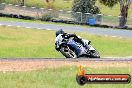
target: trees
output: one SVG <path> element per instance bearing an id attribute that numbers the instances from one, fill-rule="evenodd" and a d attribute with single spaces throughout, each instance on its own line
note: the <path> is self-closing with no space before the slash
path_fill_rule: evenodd
<path id="1" fill-rule="evenodd" d="M 4 0 L 0 0 L 0 3 L 4 2 Z"/>
<path id="2" fill-rule="evenodd" d="M 25 0 L 22 0 L 22 6 L 26 5 L 25 4 Z"/>
<path id="3" fill-rule="evenodd" d="M 25 4 L 25 0 L 17 0 L 17 4 L 18 3 L 22 6 L 26 5 Z"/>
<path id="4" fill-rule="evenodd" d="M 97 14 L 95 13 L 100 13 L 100 11 L 98 7 L 96 6 L 95 5 L 96 0 L 74 0 L 72 10 L 73 12 L 77 12 L 88 13 Z"/>
<path id="5" fill-rule="evenodd" d="M 87 21 L 86 16 L 85 12 L 86 13 L 90 13 L 93 14 L 100 13 L 100 11 L 98 7 L 96 6 L 95 5 L 96 0 L 74 0 L 72 10 L 73 14 L 72 14 L 76 19 L 77 21 L 86 22 Z M 77 14 L 74 13 L 79 13 Z M 80 17 L 80 15 L 81 15 L 81 16 Z"/>
<path id="6" fill-rule="evenodd" d="M 50 9 L 54 9 L 53 2 L 54 4 L 55 0 L 45 0 L 48 5 L 49 10 Z"/>
<path id="7" fill-rule="evenodd" d="M 119 24 L 119 28 L 125 28 L 126 26 L 127 19 L 128 15 L 128 11 L 130 7 L 132 0 L 99 0 L 101 3 L 109 7 L 113 7 L 115 4 L 120 3 L 120 11 Z"/>

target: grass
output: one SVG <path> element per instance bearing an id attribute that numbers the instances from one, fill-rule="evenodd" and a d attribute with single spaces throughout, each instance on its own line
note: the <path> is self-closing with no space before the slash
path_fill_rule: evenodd
<path id="1" fill-rule="evenodd" d="M 79 87 L 86 88 L 130 88 L 132 87 L 132 83 L 126 84 L 88 84 L 87 86 L 87 84 L 83 86 L 79 86 L 76 81 L 76 76 L 78 69 L 77 67 L 65 67 L 61 68 L 51 69 L 46 69 L 34 71 L 22 72 L 0 72 L 0 84 L 1 82 L 0 88 L 33 88 L 81 88 Z M 128 74 L 132 75 L 132 69 L 128 67 L 110 68 L 91 68 L 87 67 L 86 70 L 88 74 Z"/>
<path id="2" fill-rule="evenodd" d="M 107 25 L 118 26 L 119 24 L 119 19 L 118 17 L 120 13 L 120 9 L 119 6 L 120 8 L 119 4 L 116 5 L 112 8 L 108 8 L 108 7 L 103 5 L 98 2 L 95 4 L 100 7 L 101 13 L 105 15 L 103 15 L 102 26 L 103 24 Z M 72 1 L 74 0 L 56 0 L 54 4 L 54 7 L 58 10 L 62 9 L 67 10 L 71 10 L 72 6 Z M 47 6 L 46 2 L 42 0 L 27 0 L 26 3 L 26 5 L 31 6 L 40 7 L 38 8 L 42 7 L 46 8 Z M 132 10 L 131 12 L 132 7 L 132 5 L 129 10 L 127 25 L 127 26 L 131 27 L 132 23 L 132 17 L 131 19 L 132 15 Z M 61 19 L 65 19 L 73 17 L 70 15 L 72 14 L 66 13 L 60 13 L 59 16 Z M 18 4 L 19 3 L 15 1 L 17 0 L 5 0 L 5 2 L 10 3 Z M 105 16 L 107 15 L 113 15 L 111 16 Z M 38 21 L 36 22 L 40 23 L 42 22 Z M 32 3 L 35 2 L 37 3 Z"/>
<path id="3" fill-rule="evenodd" d="M 37 20 L 27 20 L 15 18 L 1 17 L 0 16 L 0 21 L 4 21 L 13 22 L 24 22 L 33 23 L 46 24 L 50 24 L 63 25 L 74 26 L 72 25 L 77 26 L 89 27 L 91 26 L 86 25 L 72 24 L 61 23 L 49 22 Z"/>
<path id="4" fill-rule="evenodd" d="M 109 16 L 105 15 L 107 16 L 104 15 L 102 20 L 102 24 L 108 25 L 117 26 L 119 25 L 119 17 L 115 16 Z M 132 18 L 127 18 L 127 24 L 125 24 L 131 27 L 132 27 Z"/>
<path id="5" fill-rule="evenodd" d="M 54 4 L 53 2 L 53 7 L 56 9 L 63 9 L 67 10 L 71 9 L 72 3 L 73 0 L 55 0 Z M 26 3 L 26 5 L 30 7 L 34 6 L 39 8 L 44 7 L 44 8 L 48 8 L 48 3 L 47 5 L 46 0 L 27 0 Z M 19 4 L 16 0 L 5 0 L 4 2 L 8 3 Z M 35 2 L 35 3 L 34 4 L 34 2 Z"/>
<path id="6" fill-rule="evenodd" d="M 120 12 L 120 8 L 119 4 L 116 5 L 112 8 L 108 8 L 108 7 L 103 5 L 98 2 L 95 4 L 100 7 L 102 15 L 103 14 L 108 15 L 119 16 Z M 71 10 L 72 6 L 73 0 L 55 0 L 55 3 L 53 5 L 54 8 L 59 10 L 60 9 L 67 10 Z M 45 1 L 46 0 L 27 0 L 26 3 L 27 6 L 31 6 L 40 7 L 38 8 L 42 7 L 47 8 L 48 5 L 47 4 Z M 6 0 L 3 2 L 10 3 L 17 4 L 19 3 L 15 0 Z M 132 5 L 129 10 L 129 15 L 127 16 L 132 17 L 132 10 L 131 12 L 132 7 Z"/>
<path id="7" fill-rule="evenodd" d="M 119 4 L 116 5 L 112 8 L 110 8 L 99 3 L 98 2 L 98 6 L 102 8 L 100 8 L 102 14 L 115 16 L 119 16 L 120 14 L 120 8 Z M 131 6 L 128 12 L 128 14 L 129 12 L 128 17 L 132 17 L 132 13 L 131 9 L 132 11 L 132 6 Z"/>
<path id="8" fill-rule="evenodd" d="M 62 53 L 57 52 L 54 47 L 55 31 L 43 30 L 32 29 L 20 28 L 14 27 L 0 26 L 0 57 L 4 57 L 9 58 L 9 57 L 16 58 L 16 57 L 20 58 L 27 57 L 31 57 L 36 58 L 34 57 L 45 58 L 53 58 L 64 57 L 60 54 Z M 84 33 L 77 33 L 77 35 L 79 35 L 83 38 L 88 39 L 92 41 L 92 45 L 99 51 L 102 57 L 109 56 L 131 56 L 132 54 L 132 39 L 124 38 L 121 39 L 117 38 L 108 37 L 100 36 Z"/>
<path id="9" fill-rule="evenodd" d="M 87 35 L 87 33 L 80 33 L 79 35 L 87 39 L 89 39 L 94 42 L 91 44 L 97 48 L 98 51 L 99 49 L 100 54 L 104 56 L 131 56 L 132 54 L 132 47 L 131 42 L 132 44 L 131 39 L 124 38 L 124 39 L 115 38 L 109 37 L 99 36 L 95 35 L 97 36 L 89 35 Z M 128 51 L 129 52 L 126 51 L 127 49 Z"/>
<path id="10" fill-rule="evenodd" d="M 93 27 L 92 26 L 86 25 L 72 24 L 58 23 L 53 22 L 49 22 L 37 20 L 27 20 L 15 18 L 1 17 L 0 16 L 0 21 L 4 21 L 13 22 L 24 22 L 33 23 L 46 24 L 52 24 L 61 25 L 74 26 L 81 26 L 89 28 Z M 113 25 L 113 22 L 115 26 L 116 25 L 117 27 L 118 23 L 118 18 L 117 17 L 105 16 L 103 18 L 102 24 L 106 24 Z M 132 20 L 130 19 L 128 19 L 127 25 L 131 26 L 132 22 Z M 114 18 L 114 19 L 113 20 L 113 18 Z"/>
<path id="11" fill-rule="evenodd" d="M 53 31 L 40 30 L 30 29 L 25 30 L 24 28 L 8 27 L 4 26 L 0 28 L 0 43 L 1 41 L 0 46 L 1 46 L 0 49 L 1 49 L 0 52 L 0 57 L 61 57 L 61 55 L 56 52 L 54 48 L 54 39 L 55 35 Z M 49 38 L 50 36 L 50 40 Z M 52 35 L 49 35 L 50 34 Z"/>

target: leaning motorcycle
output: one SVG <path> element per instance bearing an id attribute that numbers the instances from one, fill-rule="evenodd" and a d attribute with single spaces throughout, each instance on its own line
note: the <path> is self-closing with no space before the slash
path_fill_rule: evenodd
<path id="1" fill-rule="evenodd" d="M 73 40 L 75 39 L 63 39 L 61 35 L 59 36 L 57 36 L 55 40 L 55 46 L 57 50 L 58 48 L 58 52 L 59 51 L 67 58 L 77 58 L 81 57 L 96 58 L 100 58 L 99 52 L 94 48 L 91 46 L 91 41 L 90 41 L 83 39 L 82 39 L 86 45 L 87 44 L 88 44 L 88 48 L 87 50 L 84 46 L 83 48 L 83 45 L 75 41 Z"/>

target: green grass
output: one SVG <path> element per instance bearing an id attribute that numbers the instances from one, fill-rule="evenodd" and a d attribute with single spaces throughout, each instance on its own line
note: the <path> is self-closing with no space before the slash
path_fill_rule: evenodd
<path id="1" fill-rule="evenodd" d="M 102 14 L 104 14 L 103 17 L 102 25 L 103 24 L 108 25 L 117 26 L 119 25 L 119 21 L 118 17 L 120 13 L 120 8 L 119 4 L 116 5 L 112 8 L 108 8 L 108 7 L 103 5 L 98 2 L 97 1 L 96 5 L 102 8 L 100 8 Z M 67 10 L 71 10 L 72 6 L 72 4 L 73 0 L 56 0 L 54 4 L 54 7 L 58 10 L 62 9 Z M 27 6 L 31 6 L 40 7 L 38 8 L 42 7 L 47 8 L 47 4 L 46 4 L 45 0 L 44 1 L 42 0 L 27 0 L 26 3 Z M 132 18 L 129 17 L 132 17 L 132 5 L 129 10 L 129 11 L 127 24 L 130 28 L 132 24 Z M 66 18 L 70 18 L 71 16 L 72 15 L 68 13 L 66 14 L 59 14 L 59 16 L 66 17 Z M 10 3 L 17 4 L 19 3 L 15 1 L 17 0 L 5 0 L 6 3 Z M 107 16 L 104 15 L 112 15 L 111 17 Z M 41 21 L 36 21 L 39 23 L 41 23 Z M 26 22 L 30 22 L 32 21 L 28 21 Z M 112 17 L 115 16 L 117 17 Z M 18 21 L 20 21 L 19 19 Z M 34 3 L 35 2 L 37 3 Z"/>
<path id="2" fill-rule="evenodd" d="M 72 25 L 77 26 L 81 26 L 89 28 L 93 26 L 86 25 L 72 24 L 58 23 L 53 22 L 49 22 L 37 20 L 27 20 L 15 18 L 1 17 L 0 16 L 0 21 L 4 21 L 13 22 L 24 22 L 33 23 L 46 24 L 52 24 L 61 25 L 74 26 Z M 101 24 L 105 24 L 114 26 L 118 26 L 119 22 L 119 19 L 117 17 L 109 16 L 103 16 L 103 19 Z M 131 27 L 132 23 L 132 17 L 131 19 L 129 18 L 128 17 L 127 25 Z"/>
<path id="3" fill-rule="evenodd" d="M 1 17 L 0 16 L 0 21 L 4 21 L 13 22 L 24 22 L 33 23 L 46 24 L 52 24 L 61 25 L 74 26 L 72 25 L 76 26 L 80 26 L 87 27 L 87 28 L 91 26 L 85 25 L 73 24 L 59 23 L 53 22 L 49 22 L 37 20 L 27 20 L 15 18 Z"/>
<path id="4" fill-rule="evenodd" d="M 6 21 L 13 22 L 11 21 L 16 22 L 27 22 L 40 23 L 54 23 L 52 22 L 44 22 L 43 20 L 43 22 L 39 20 L 27 20 L 15 18 L 4 17 L 0 17 L 0 21 Z"/>
<path id="5" fill-rule="evenodd" d="M 102 56 L 131 56 L 132 54 L 132 44 L 131 39 L 124 38 L 122 39 L 114 38 L 110 37 L 98 36 L 96 34 L 96 36 L 85 34 L 87 33 L 80 33 L 79 35 L 87 39 L 90 39 L 92 41 L 92 45 L 95 46 Z M 126 51 L 127 49 L 128 51 L 129 52 Z"/>
<path id="6" fill-rule="evenodd" d="M 39 30 L 31 29 L 27 29 L 27 30 L 23 28 L 9 27 L 3 26 L 1 27 L 0 28 L 0 43 L 1 41 L 0 46 L 1 46 L 0 49 L 0 57 L 61 57 L 61 55 L 56 52 L 54 48 L 54 39 L 55 35 L 53 31 Z"/>
<path id="7" fill-rule="evenodd" d="M 53 2 L 53 7 L 56 9 L 61 9 L 70 10 L 72 5 L 72 1 L 74 0 L 55 0 L 54 4 Z M 30 7 L 34 6 L 39 8 L 44 7 L 44 8 L 48 8 L 48 5 L 45 1 L 47 0 L 27 0 L 26 3 L 26 5 Z M 4 2 L 8 3 L 19 4 L 16 0 L 5 0 Z"/>
<path id="8" fill-rule="evenodd" d="M 102 14 L 115 16 L 119 16 L 120 14 L 120 5 L 118 4 L 116 5 L 112 8 L 110 8 L 99 3 L 98 5 L 102 8 L 100 9 Z M 128 12 L 128 17 L 132 17 L 132 6 L 131 6 Z"/>
<path id="9" fill-rule="evenodd" d="M 46 69 L 34 71 L 22 72 L 0 72 L 0 84 L 1 82 L 0 88 L 81 88 L 79 87 L 86 88 L 130 88 L 132 87 L 132 83 L 126 84 L 87 84 L 83 86 L 78 85 L 76 81 L 76 76 L 78 69 L 77 67 L 64 67 L 62 68 L 50 69 Z M 128 67 L 110 68 L 88 68 L 87 66 L 86 70 L 87 72 L 85 73 L 90 74 L 123 74 L 128 74 L 132 75 L 132 69 Z"/>
<path id="10" fill-rule="evenodd" d="M 119 16 L 120 12 L 120 8 L 119 4 L 116 5 L 112 8 L 108 8 L 108 7 L 103 5 L 98 2 L 95 4 L 100 7 L 101 7 L 101 13 L 107 15 Z M 56 9 L 71 10 L 72 6 L 73 0 L 55 0 L 54 7 Z M 40 7 L 38 8 L 42 7 L 47 8 L 47 2 L 46 4 L 45 0 L 27 0 L 26 3 L 27 6 L 31 6 Z M 15 0 L 5 0 L 6 3 L 10 3 L 17 4 L 19 3 Z M 131 12 L 132 7 L 132 5 L 129 10 L 129 15 L 127 16 L 132 17 L 132 10 Z"/>
<path id="11" fill-rule="evenodd" d="M 55 31 L 43 30 L 31 29 L 21 28 L 2 26 L 0 26 L 0 57 L 35 57 L 43 57 L 52 58 L 63 57 L 60 53 L 55 50 L 54 45 L 55 35 Z M 77 35 L 79 35 L 83 38 L 88 39 L 92 41 L 92 45 L 100 52 L 101 56 L 101 57 L 110 56 L 131 56 L 132 54 L 132 39 L 124 38 L 121 39 L 117 38 L 107 37 L 95 35 L 84 33 L 77 33 Z"/>
<path id="12" fill-rule="evenodd" d="M 58 23 L 52 22 L 48 22 L 37 20 L 27 20 L 15 18 L 1 17 L 0 16 L 0 21 L 4 21 L 13 22 L 24 22 L 33 23 L 46 24 L 50 24 L 63 25 L 74 26 L 72 25 L 77 26 L 81 26 L 89 28 L 93 26 L 86 25 L 72 24 Z M 116 25 L 116 26 L 120 23 L 118 21 L 120 20 L 116 17 L 110 16 L 103 16 L 102 24 L 112 25 Z M 128 17 L 127 25 L 131 26 L 132 24 L 132 17 L 131 19 L 129 18 Z"/>

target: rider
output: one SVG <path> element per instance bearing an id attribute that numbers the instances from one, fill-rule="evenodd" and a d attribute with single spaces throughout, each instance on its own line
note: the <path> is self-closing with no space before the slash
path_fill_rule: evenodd
<path id="1" fill-rule="evenodd" d="M 61 29 L 57 31 L 56 32 L 56 37 L 61 34 L 61 35 L 64 39 L 68 39 L 72 37 L 73 37 L 73 39 L 77 42 L 81 43 L 83 46 L 84 47 L 87 49 L 88 49 L 88 45 L 84 43 L 84 41 L 79 37 L 75 34 L 72 34 L 66 33 Z M 57 48 L 56 49 L 57 51 Z"/>

